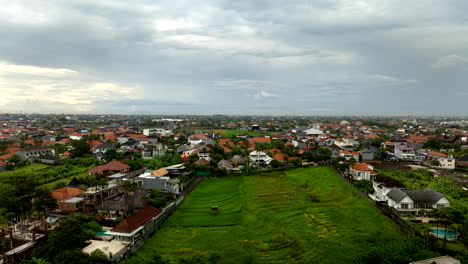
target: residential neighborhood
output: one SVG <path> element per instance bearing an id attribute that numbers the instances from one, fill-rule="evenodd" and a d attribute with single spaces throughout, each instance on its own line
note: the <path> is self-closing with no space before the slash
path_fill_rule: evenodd
<path id="1" fill-rule="evenodd" d="M 204 178 L 241 177 L 263 173 L 273 173 L 297 169 L 328 166 L 337 171 L 344 181 L 396 218 L 416 223 L 444 223 L 439 216 L 431 212 L 463 203 L 467 196 L 468 122 L 461 121 L 455 125 L 446 125 L 446 121 L 427 119 L 332 119 L 310 119 L 263 117 L 252 120 L 239 117 L 211 117 L 181 116 L 175 121 L 163 121 L 148 117 L 105 116 L 92 121 L 87 116 L 2 115 L 0 134 L 0 184 L 12 187 L 31 176 L 33 185 L 22 201 L 7 200 L 8 189 L 2 190 L 0 217 L 3 232 L 2 263 L 17 263 L 29 257 L 64 220 L 76 218 L 79 214 L 101 227 L 94 231 L 95 236 L 83 243 L 82 252 L 87 255 L 99 249 L 108 261 L 117 263 L 126 259 L 159 229 L 184 199 Z M 29 223 L 36 226 L 19 235 L 9 232 Z M 465 229 L 459 227 L 457 237 L 462 241 L 467 234 Z M 455 196 L 447 187 L 449 183 L 460 193 Z M 426 185 L 433 180 L 440 183 Z M 21 177 L 21 171 L 30 176 Z"/>

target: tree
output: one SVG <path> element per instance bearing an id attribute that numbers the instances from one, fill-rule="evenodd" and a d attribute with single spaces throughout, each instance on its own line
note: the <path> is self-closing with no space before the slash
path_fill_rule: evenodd
<path id="1" fill-rule="evenodd" d="M 431 160 L 428 162 L 430 166 L 441 166 L 441 164 L 439 160 L 435 159 Z"/>
<path id="2" fill-rule="evenodd" d="M 373 182 L 369 180 L 360 180 L 353 183 L 353 185 L 358 189 L 363 192 L 367 194 L 371 194 L 374 193 Z"/>
<path id="3" fill-rule="evenodd" d="M 49 190 L 45 188 L 41 187 L 37 187 L 33 195 L 34 199 L 33 206 L 34 209 L 45 214 L 47 209 L 54 208 L 57 206 L 57 202 L 52 196 Z"/>
<path id="4" fill-rule="evenodd" d="M 433 138 L 430 138 L 429 140 L 425 142 L 423 146 L 424 148 L 428 148 L 438 150 L 440 149 L 442 144 L 440 142 Z"/>
<path id="5" fill-rule="evenodd" d="M 114 149 L 108 149 L 103 155 L 103 159 L 107 162 L 109 162 L 117 158 L 117 151 Z"/>
<path id="6" fill-rule="evenodd" d="M 270 166 L 274 168 L 278 168 L 283 166 L 283 162 L 282 164 L 281 162 L 276 160 L 272 160 L 270 163 Z"/>
<path id="7" fill-rule="evenodd" d="M 123 181 L 121 186 L 124 190 L 126 202 L 127 206 L 129 206 L 131 207 L 126 209 L 131 213 L 133 213 L 134 207 L 133 209 L 134 205 L 133 199 L 134 197 L 135 196 L 131 195 L 133 201 L 129 202 L 128 203 L 128 199 L 130 195 L 131 194 L 135 194 L 133 193 L 140 188 L 140 182 L 131 180 L 125 180 L 127 181 Z"/>
<path id="8" fill-rule="evenodd" d="M 325 147 L 321 147 L 317 149 L 319 154 L 317 158 L 318 161 L 325 161 L 330 159 L 332 155 L 332 154 L 331 150 Z"/>
<path id="9" fill-rule="evenodd" d="M 81 139 L 82 140 L 72 140 L 71 142 L 71 146 L 74 148 L 70 151 L 73 157 L 82 157 L 86 154 L 90 154 L 90 146 L 85 140 Z"/>

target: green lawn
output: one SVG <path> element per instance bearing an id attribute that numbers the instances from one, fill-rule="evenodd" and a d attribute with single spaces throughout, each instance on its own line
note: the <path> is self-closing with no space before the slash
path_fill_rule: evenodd
<path id="1" fill-rule="evenodd" d="M 41 185 L 41 187 L 43 187 L 47 189 L 53 190 L 56 185 L 57 187 L 57 184 L 61 183 L 65 185 L 67 185 L 74 177 L 78 178 L 86 176 L 88 176 L 88 172 L 83 172 L 78 174 L 70 176 L 69 176 L 66 178 L 60 179 L 44 184 Z"/>
<path id="2" fill-rule="evenodd" d="M 206 179 L 201 182 L 153 237 L 148 240 L 140 250 L 144 253 L 157 252 L 171 258 L 188 258 L 193 255 L 206 256 L 219 255 L 219 263 L 349 263 L 368 246 L 394 239 L 402 239 L 399 229 L 376 209 L 371 202 L 361 196 L 344 182 L 329 167 L 316 167 L 272 174 L 267 176 L 252 176 Z M 211 215 L 210 206 L 220 206 L 219 215 Z"/>

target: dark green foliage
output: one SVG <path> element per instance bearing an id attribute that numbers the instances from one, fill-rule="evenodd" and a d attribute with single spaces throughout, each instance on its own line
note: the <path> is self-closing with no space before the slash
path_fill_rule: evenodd
<path id="1" fill-rule="evenodd" d="M 33 208 L 38 211 L 44 211 L 51 208 L 55 208 L 57 206 L 57 202 L 51 195 L 50 191 L 45 188 L 40 187 L 36 188 L 34 193 L 33 195 L 34 199 L 33 204 Z"/>
<path id="2" fill-rule="evenodd" d="M 145 197 L 149 202 L 151 205 L 157 208 L 162 208 L 166 206 L 167 202 L 168 202 L 166 198 L 162 196 L 161 195 L 162 190 L 158 189 L 153 189 L 148 196 Z"/>
<path id="3" fill-rule="evenodd" d="M 423 146 L 424 148 L 428 148 L 436 150 L 439 150 L 441 148 L 442 144 L 438 141 L 435 139 L 431 138 L 426 142 L 425 142 Z"/>
<path id="4" fill-rule="evenodd" d="M 122 157 L 122 154 L 118 155 L 119 153 L 114 149 L 109 149 L 104 153 L 103 157 L 106 162 L 109 162 L 113 160 L 118 158 L 118 156 Z"/>
<path id="5" fill-rule="evenodd" d="M 376 137 L 378 138 L 373 138 L 371 141 L 370 145 L 376 148 L 380 148 L 381 144 L 386 141 L 384 140 L 386 139 L 384 139 L 380 137 Z"/>
<path id="6" fill-rule="evenodd" d="M 107 260 L 103 259 L 99 253 L 94 254 L 91 256 L 87 255 L 82 252 L 82 248 L 86 245 L 85 241 L 93 237 L 95 231 L 101 230 L 102 227 L 97 224 L 93 219 L 79 214 L 74 214 L 68 218 L 60 221 L 59 226 L 54 229 L 50 234 L 46 242 L 38 247 L 33 252 L 33 257 L 45 259 L 53 263 L 102 263 L 107 263 Z"/>
<path id="7" fill-rule="evenodd" d="M 354 186 L 361 191 L 367 194 L 372 194 L 374 191 L 373 185 L 372 181 L 368 180 L 361 180 L 353 183 L 353 187 Z"/>
<path id="8" fill-rule="evenodd" d="M 149 167 L 157 169 L 156 168 L 166 167 L 171 165 L 183 163 L 180 157 L 176 155 L 168 154 L 165 155 L 161 156 L 157 156 L 153 157 L 151 160 L 146 161 L 146 163 Z"/>
<path id="9" fill-rule="evenodd" d="M 281 162 L 276 160 L 272 160 L 270 163 L 270 166 L 274 168 L 278 168 L 283 166 L 283 162 L 282 164 Z"/>
<path id="10" fill-rule="evenodd" d="M 163 258 L 158 254 L 153 252 L 153 254 L 147 254 L 139 253 L 131 255 L 128 259 L 123 262 L 122 264 L 168 264 L 172 263 L 170 261 Z"/>
<path id="11" fill-rule="evenodd" d="M 434 249 L 432 244 L 428 241 L 424 239 L 411 237 L 405 240 L 391 241 L 368 248 L 366 251 L 355 263 L 363 264 L 365 263 L 372 264 L 376 263 L 387 264 L 406 264 L 413 261 L 426 259 L 436 257 L 441 255 L 431 250 Z"/>
<path id="12" fill-rule="evenodd" d="M 74 148 L 70 151 L 73 157 L 82 157 L 87 154 L 90 154 L 90 145 L 83 139 L 79 140 L 72 140 L 71 142 L 71 146 Z"/>
<path id="13" fill-rule="evenodd" d="M 125 164 L 129 165 L 131 168 L 131 170 L 137 170 L 141 168 L 141 165 L 145 162 L 141 159 L 133 159 L 125 161 Z"/>

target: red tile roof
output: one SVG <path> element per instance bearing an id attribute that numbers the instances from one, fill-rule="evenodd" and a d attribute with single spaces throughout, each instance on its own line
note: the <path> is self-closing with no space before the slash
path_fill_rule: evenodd
<path id="1" fill-rule="evenodd" d="M 94 167 L 88 170 L 89 173 L 102 173 L 105 171 L 119 171 L 124 170 L 132 168 L 131 167 L 121 162 L 114 160 L 104 165 Z"/>
<path id="2" fill-rule="evenodd" d="M 114 232 L 126 233 L 130 233 L 136 229 L 140 227 L 145 225 L 147 223 L 154 217 L 160 214 L 161 212 L 162 211 L 152 206 L 147 206 L 147 207 L 128 217 L 124 220 L 115 226 L 112 230 Z"/>

